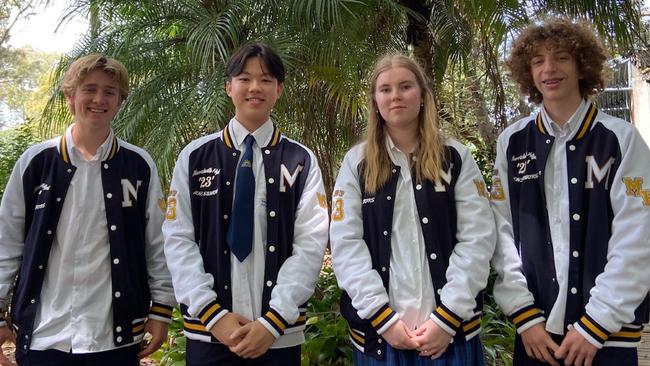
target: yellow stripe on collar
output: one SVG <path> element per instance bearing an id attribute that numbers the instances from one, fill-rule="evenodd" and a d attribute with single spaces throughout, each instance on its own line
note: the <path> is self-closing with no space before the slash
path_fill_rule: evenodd
<path id="1" fill-rule="evenodd" d="M 67 149 L 67 143 L 65 133 L 61 138 L 59 147 L 60 153 L 65 163 L 68 164 L 70 163 L 69 155 Z"/>
<path id="2" fill-rule="evenodd" d="M 592 125 L 594 120 L 597 113 L 597 111 L 596 107 L 592 104 L 591 104 L 587 113 L 581 124 L 581 126 L 577 135 L 575 139 L 579 139 L 583 138 L 586 133 L 588 132 Z"/>
<path id="3" fill-rule="evenodd" d="M 234 148 L 232 141 L 232 139 L 229 133 L 229 127 L 230 123 L 228 123 L 223 130 L 223 138 L 224 142 L 228 148 Z"/>

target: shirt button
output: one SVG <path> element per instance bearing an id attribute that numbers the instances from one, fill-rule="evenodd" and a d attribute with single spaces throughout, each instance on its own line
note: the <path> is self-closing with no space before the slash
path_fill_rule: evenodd
<path id="1" fill-rule="evenodd" d="M 224 220 L 227 220 L 228 219 L 228 215 L 226 214 L 224 214 L 223 217 Z"/>
<path id="2" fill-rule="evenodd" d="M 72 173 L 72 169 L 67 169 L 67 171 L 68 173 Z"/>
<path id="3" fill-rule="evenodd" d="M 60 196 L 59 198 L 58 196 L 56 199 L 56 202 L 60 202 L 61 200 Z"/>
<path id="4" fill-rule="evenodd" d="M 122 331 L 122 330 L 121 326 L 117 326 L 116 328 L 116 332 L 118 332 L 118 333 Z"/>
<path id="5" fill-rule="evenodd" d="M 417 184 L 415 188 L 417 189 L 415 190 L 421 190 L 422 187 L 421 184 Z"/>
<path id="6" fill-rule="evenodd" d="M 388 231 L 383 231 L 383 235 L 386 236 L 388 235 Z"/>
<path id="7" fill-rule="evenodd" d="M 116 291 L 114 295 L 116 298 L 120 298 L 121 294 L 119 291 Z"/>
<path id="8" fill-rule="evenodd" d="M 380 344 L 384 343 L 382 342 L 384 341 L 380 338 L 376 341 Z"/>
<path id="9" fill-rule="evenodd" d="M 578 214 L 573 214 L 572 218 L 574 219 L 572 220 L 579 221 L 580 219 L 580 215 Z"/>
<path id="10" fill-rule="evenodd" d="M 572 294 L 577 294 L 577 289 L 574 287 L 572 287 L 570 291 Z"/>
<path id="11" fill-rule="evenodd" d="M 47 235 L 51 235 L 52 233 L 51 229 L 50 231 L 49 229 L 47 232 Z"/>
<path id="12" fill-rule="evenodd" d="M 270 211 L 269 214 L 270 217 L 275 217 L 276 215 L 275 211 Z"/>
<path id="13" fill-rule="evenodd" d="M 104 166 L 103 164 L 104 169 L 108 169 L 109 167 L 109 165 L 105 163 Z"/>
<path id="14" fill-rule="evenodd" d="M 396 169 L 392 169 L 392 173 L 396 173 Z"/>
<path id="15" fill-rule="evenodd" d="M 386 200 L 387 199 L 389 201 L 393 198 L 391 196 L 387 196 Z"/>
<path id="16" fill-rule="evenodd" d="M 265 148 L 264 153 L 268 155 L 269 153 L 270 155 L 270 150 L 266 149 Z"/>
<path id="17" fill-rule="evenodd" d="M 377 354 L 380 355 L 382 354 L 382 351 L 381 350 L 377 350 Z"/>
<path id="18" fill-rule="evenodd" d="M 557 280 L 554 278 L 552 278 L 552 282 L 555 282 Z"/>
<path id="19" fill-rule="evenodd" d="M 228 186 L 230 186 L 231 182 L 230 184 L 230 181 L 226 181 L 225 185 L 226 184 Z"/>
<path id="20" fill-rule="evenodd" d="M 232 155 L 233 156 L 237 156 L 237 152 L 233 152 Z"/>
<path id="21" fill-rule="evenodd" d="M 227 286 L 229 285 L 225 285 L 224 288 L 226 290 L 228 290 L 229 287 Z"/>
<path id="22" fill-rule="evenodd" d="M 113 264 L 119 264 L 120 261 L 119 258 L 114 258 L 113 260 Z"/>
<path id="23" fill-rule="evenodd" d="M 112 193 L 107 193 L 106 196 L 109 200 L 110 199 L 112 198 Z"/>
<path id="24" fill-rule="evenodd" d="M 31 299 L 30 302 L 30 303 L 34 304 L 35 303 L 35 299 Z"/>
<path id="25" fill-rule="evenodd" d="M 548 138 L 545 142 L 547 143 L 545 144 L 550 144 L 551 140 L 549 139 Z"/>
<path id="26" fill-rule="evenodd" d="M 576 148 L 575 145 L 571 144 L 570 146 L 569 144 L 569 150 L 571 151 L 575 151 Z"/>
<path id="27" fill-rule="evenodd" d="M 440 290 L 442 289 L 437 289 L 437 291 L 436 291 L 438 295 L 440 295 L 442 291 Z"/>
<path id="28" fill-rule="evenodd" d="M 43 268 L 43 265 L 39 265 L 38 268 L 40 270 L 44 269 Z"/>
<path id="29" fill-rule="evenodd" d="M 268 248 L 269 252 L 275 252 L 275 246 L 271 245 L 270 244 Z"/>
<path id="30" fill-rule="evenodd" d="M 382 267 L 381 270 L 382 272 L 386 272 L 386 267 Z"/>
<path id="31" fill-rule="evenodd" d="M 227 255 L 228 254 L 228 250 L 224 250 L 224 254 Z"/>
<path id="32" fill-rule="evenodd" d="M 27 350 L 28 349 L 28 345 L 24 345 L 23 348 L 23 349 Z"/>
<path id="33" fill-rule="evenodd" d="M 571 182 L 572 184 L 576 184 L 577 182 L 577 178 L 573 177 L 572 179 L 571 177 Z"/>
<path id="34" fill-rule="evenodd" d="M 122 341 L 122 337 L 120 336 L 119 335 L 116 339 L 118 343 L 121 343 Z"/>
<path id="35" fill-rule="evenodd" d="M 117 227 L 116 225 L 111 225 L 110 228 L 111 231 L 116 231 Z"/>
<path id="36" fill-rule="evenodd" d="M 579 252 L 577 251 L 573 251 L 572 255 L 576 258 L 579 257 Z"/>
<path id="37" fill-rule="evenodd" d="M 267 287 L 271 287 L 273 284 L 273 282 L 269 280 L 269 281 L 266 282 L 266 285 Z"/>
<path id="38" fill-rule="evenodd" d="M 273 184 L 274 183 L 274 179 L 273 178 L 269 178 L 268 181 L 269 184 Z"/>
<path id="39" fill-rule="evenodd" d="M 569 330 L 569 331 L 573 329 L 573 325 L 572 324 L 568 324 L 567 326 L 567 330 Z"/>
<path id="40" fill-rule="evenodd" d="M 422 223 L 426 224 L 428 223 L 428 219 L 429 218 L 425 217 L 423 218 L 422 219 Z"/>
<path id="41" fill-rule="evenodd" d="M 430 259 L 433 260 L 437 259 L 437 255 L 435 253 L 431 253 L 430 255 Z"/>

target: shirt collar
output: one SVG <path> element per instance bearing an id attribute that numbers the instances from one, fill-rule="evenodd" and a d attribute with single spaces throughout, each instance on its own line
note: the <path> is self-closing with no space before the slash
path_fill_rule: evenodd
<path id="1" fill-rule="evenodd" d="M 99 147 L 96 152 L 96 153 L 90 161 L 94 161 L 97 160 L 102 161 L 106 160 L 111 152 L 112 145 L 114 138 L 114 134 L 111 128 L 109 134 L 106 139 Z M 78 159 L 84 159 L 75 144 L 72 135 L 72 131 L 75 125 L 73 122 L 66 130 L 65 134 L 66 144 L 69 148 L 70 155 L 73 160 L 78 161 Z"/>
<path id="2" fill-rule="evenodd" d="M 581 123 L 584 119 L 588 111 L 591 104 L 584 99 L 583 99 L 576 110 L 563 126 L 561 126 L 551 119 L 542 103 L 541 111 L 542 121 L 549 134 L 553 136 L 557 136 L 563 133 L 568 133 L 569 136 L 573 136 L 581 126 Z"/>
<path id="3" fill-rule="evenodd" d="M 235 145 L 243 149 L 244 140 L 246 136 L 250 134 L 254 137 L 256 142 L 259 147 L 263 147 L 268 145 L 272 137 L 274 130 L 273 122 L 269 119 L 251 134 L 236 118 L 232 118 L 229 124 L 230 132 Z"/>

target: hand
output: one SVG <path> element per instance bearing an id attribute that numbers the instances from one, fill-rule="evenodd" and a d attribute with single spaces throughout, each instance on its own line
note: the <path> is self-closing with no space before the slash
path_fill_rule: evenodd
<path id="1" fill-rule="evenodd" d="M 252 321 L 243 316 L 237 313 L 229 312 L 221 318 L 211 329 L 210 331 L 214 337 L 218 339 L 221 343 L 229 347 L 234 346 L 242 339 L 231 339 L 231 336 L 234 331 L 251 322 Z"/>
<path id="2" fill-rule="evenodd" d="M 564 365 L 587 366 L 591 366 L 594 358 L 598 349 L 597 347 L 592 344 L 586 339 L 575 329 L 571 329 L 566 336 L 560 346 L 555 353 L 555 358 L 564 359 Z"/>
<path id="3" fill-rule="evenodd" d="M 538 323 L 521 333 L 521 339 L 527 354 L 531 358 L 548 363 L 554 366 L 559 366 L 559 363 L 553 356 L 559 347 L 553 340 L 545 329 L 545 323 Z"/>
<path id="4" fill-rule="evenodd" d="M 168 327 L 168 323 L 158 320 L 152 319 L 148 319 L 145 324 L 144 330 L 145 334 L 148 333 L 152 336 L 148 344 L 142 342 L 143 346 L 146 345 L 146 347 L 141 350 L 138 355 L 139 359 L 141 359 L 151 354 L 157 350 L 163 343 L 167 337 Z"/>
<path id="5" fill-rule="evenodd" d="M 393 348 L 398 349 L 417 349 L 420 345 L 412 339 L 415 335 L 406 325 L 402 320 L 398 320 L 381 335 Z"/>
<path id="6" fill-rule="evenodd" d="M 432 360 L 440 357 L 445 352 L 451 341 L 452 335 L 448 333 L 432 320 L 429 319 L 415 330 L 415 337 L 412 339 L 420 345 L 417 349 L 420 353 L 420 356 L 426 357 L 430 356 Z"/>
<path id="7" fill-rule="evenodd" d="M 274 342 L 276 338 L 274 336 L 259 320 L 257 320 L 247 324 L 233 332 L 230 339 L 241 339 L 236 346 L 230 346 L 230 350 L 234 353 L 243 358 L 249 358 L 253 359 L 262 356 L 270 347 Z"/>
<path id="8" fill-rule="evenodd" d="M 9 326 L 2 326 L 0 329 L 0 346 L 7 342 L 16 343 L 16 338 L 15 334 Z M 16 366 L 16 364 L 12 362 L 0 351 L 0 366 Z"/>

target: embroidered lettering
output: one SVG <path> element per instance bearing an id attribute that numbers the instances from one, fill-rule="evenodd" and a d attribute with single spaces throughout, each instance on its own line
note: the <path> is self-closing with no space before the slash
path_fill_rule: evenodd
<path id="1" fill-rule="evenodd" d="M 299 173 L 304 169 L 302 165 L 297 166 L 293 173 L 290 173 L 284 164 L 281 164 L 281 169 L 280 189 L 279 187 L 280 192 L 286 192 L 286 184 L 290 189 L 295 182 L 297 178 Z"/>
<path id="2" fill-rule="evenodd" d="M 647 190 L 641 190 L 641 196 L 643 201 L 643 205 L 647 207 L 648 206 L 650 206 L 650 190 L 645 189 Z"/>
<path id="3" fill-rule="evenodd" d="M 375 201 L 375 197 L 372 197 L 368 198 L 364 198 L 362 202 L 362 204 L 367 204 L 376 202 Z"/>
<path id="4" fill-rule="evenodd" d="M 327 198 L 325 194 L 323 193 L 317 192 L 317 195 L 318 205 L 323 208 L 326 209 L 328 208 L 327 203 Z"/>
<path id="5" fill-rule="evenodd" d="M 587 172 L 587 179 L 585 183 L 585 188 L 590 189 L 594 188 L 593 176 L 600 183 L 606 177 L 605 186 L 606 191 L 609 188 L 608 183 L 611 167 L 615 160 L 612 156 L 609 158 L 602 168 L 598 164 L 593 156 L 586 156 Z"/>
<path id="6" fill-rule="evenodd" d="M 489 195 L 487 191 L 486 185 L 483 180 L 477 179 L 473 180 L 473 181 L 476 187 L 478 195 L 487 198 L 489 198 Z"/>
<path id="7" fill-rule="evenodd" d="M 162 198 L 161 198 L 157 200 L 158 206 L 162 213 L 165 214 L 166 212 L 166 201 Z"/>
<path id="8" fill-rule="evenodd" d="M 492 189 L 490 195 L 490 199 L 494 201 L 504 201 L 505 199 L 505 194 L 502 183 L 497 170 L 494 171 Z"/>
<path id="9" fill-rule="evenodd" d="M 171 190 L 169 195 L 167 199 L 167 207 L 165 216 L 166 220 L 167 220 L 171 221 L 176 219 L 177 198 L 176 200 L 177 191 L 173 190 Z"/>
<path id="10" fill-rule="evenodd" d="M 46 206 L 46 204 L 44 203 L 40 204 L 39 204 L 35 206 L 35 210 L 44 209 Z"/>
<path id="11" fill-rule="evenodd" d="M 638 197 L 641 195 L 642 187 L 644 179 L 640 177 L 633 177 L 635 178 L 627 177 L 623 177 L 622 180 L 625 185 L 626 189 L 626 195 L 634 197 Z"/>
<path id="12" fill-rule="evenodd" d="M 137 200 L 137 191 L 141 185 L 142 181 L 137 179 L 135 188 L 128 179 L 121 179 L 122 190 L 123 196 L 122 207 L 132 207 L 133 203 L 131 199 Z"/>
<path id="13" fill-rule="evenodd" d="M 344 200 L 341 198 L 335 198 L 333 202 L 332 219 L 332 221 L 339 221 L 343 220 L 344 216 Z"/>
<path id="14" fill-rule="evenodd" d="M 51 187 L 51 186 L 45 183 L 43 183 L 38 186 L 34 188 L 34 193 L 37 193 L 37 191 L 39 195 L 44 191 L 49 191 Z"/>
<path id="15" fill-rule="evenodd" d="M 453 164 L 450 164 L 448 171 L 441 171 L 440 174 L 440 178 L 445 181 L 448 185 L 450 185 L 452 180 L 452 176 L 451 171 L 452 173 Z M 446 186 L 441 183 L 440 179 L 437 179 L 434 188 L 435 192 L 445 192 L 446 190 Z"/>

